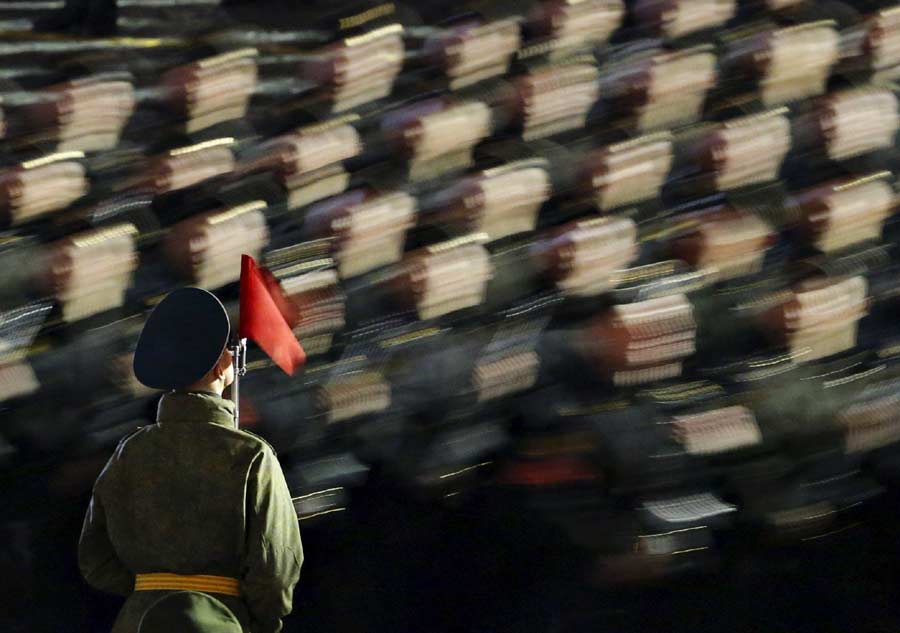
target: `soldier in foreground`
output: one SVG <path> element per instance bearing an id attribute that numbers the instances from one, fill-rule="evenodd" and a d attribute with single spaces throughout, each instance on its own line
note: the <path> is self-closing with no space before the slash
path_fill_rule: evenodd
<path id="1" fill-rule="evenodd" d="M 294 587 L 304 558 L 298 523 L 281 468 L 272 448 L 259 437 L 236 428 L 233 402 L 222 398 L 222 392 L 235 380 L 229 342 L 230 323 L 222 305 L 212 294 L 194 287 L 170 293 L 152 312 L 141 335 L 134 358 L 135 376 L 146 386 L 169 391 L 160 400 L 156 424 L 145 426 L 123 439 L 96 482 L 79 543 L 79 564 L 86 581 L 99 590 L 129 596 L 114 625 L 113 633 L 138 632 L 143 615 L 166 594 L 185 591 L 208 594 L 227 606 L 246 633 L 276 633 L 282 629 L 281 618 L 291 612 Z"/>

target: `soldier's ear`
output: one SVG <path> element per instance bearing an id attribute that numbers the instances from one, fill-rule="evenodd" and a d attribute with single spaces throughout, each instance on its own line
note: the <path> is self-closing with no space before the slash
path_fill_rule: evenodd
<path id="1" fill-rule="evenodd" d="M 214 375 L 217 380 L 222 378 L 224 376 L 232 362 L 231 352 L 227 347 L 222 353 L 218 361 L 213 369 Z"/>

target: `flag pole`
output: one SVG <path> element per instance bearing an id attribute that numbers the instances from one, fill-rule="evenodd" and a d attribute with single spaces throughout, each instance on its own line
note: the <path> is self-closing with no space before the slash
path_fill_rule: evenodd
<path id="1" fill-rule="evenodd" d="M 231 388 L 232 399 L 235 405 L 234 414 L 235 428 L 239 428 L 240 420 L 239 385 L 241 377 L 246 374 L 246 348 L 247 338 L 237 338 L 232 348 L 232 352 L 234 368 L 234 379 Z"/>

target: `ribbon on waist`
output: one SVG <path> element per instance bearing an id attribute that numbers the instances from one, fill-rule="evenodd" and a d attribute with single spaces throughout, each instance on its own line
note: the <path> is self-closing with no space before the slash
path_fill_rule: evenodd
<path id="1" fill-rule="evenodd" d="M 232 596 L 240 596 L 239 580 L 231 577 L 208 575 L 186 575 L 170 573 L 145 573 L 136 575 L 134 591 L 178 590 L 214 593 Z"/>

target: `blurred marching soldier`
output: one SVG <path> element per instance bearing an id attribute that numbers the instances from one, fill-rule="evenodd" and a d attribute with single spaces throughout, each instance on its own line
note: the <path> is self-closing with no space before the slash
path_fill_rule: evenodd
<path id="1" fill-rule="evenodd" d="M 212 294 L 197 288 L 183 288 L 168 295 L 150 315 L 137 346 L 134 362 L 135 377 L 148 387 L 169 391 L 160 400 L 156 424 L 145 426 L 122 440 L 95 484 L 79 543 L 79 563 L 85 579 L 96 589 L 129 596 L 113 628 L 114 633 L 130 633 L 160 630 L 151 622 L 170 622 L 165 604 L 184 614 L 186 627 L 196 611 L 207 609 L 205 595 L 212 596 L 238 620 L 244 633 L 277 633 L 282 627 L 281 618 L 291 612 L 293 593 L 304 557 L 297 519 L 282 470 L 273 449 L 259 437 L 236 428 L 234 403 L 221 397 L 235 377 L 231 350 L 226 347 L 231 327 L 225 309 Z M 181 600 L 161 601 L 166 595 L 185 591 L 197 594 Z M 141 624 L 151 607 L 155 615 Z"/>

